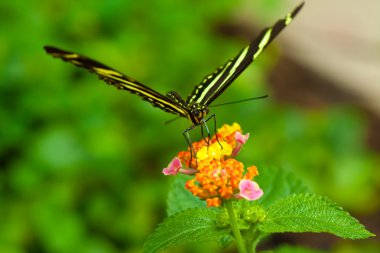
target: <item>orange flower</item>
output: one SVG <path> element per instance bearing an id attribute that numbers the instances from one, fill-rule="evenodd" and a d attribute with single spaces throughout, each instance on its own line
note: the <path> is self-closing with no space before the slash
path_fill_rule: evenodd
<path id="1" fill-rule="evenodd" d="M 249 134 L 243 135 L 240 127 L 236 122 L 231 126 L 225 125 L 218 129 L 217 136 L 213 136 L 209 141 L 203 139 L 198 142 L 194 142 L 192 145 L 195 155 L 191 156 L 189 151 L 181 151 L 163 171 L 164 175 L 171 175 L 179 173 L 193 174 L 194 178 L 188 181 L 185 186 L 193 195 L 206 200 L 207 206 L 212 206 L 216 207 L 221 205 L 223 200 L 234 198 L 245 198 L 249 200 L 253 200 L 259 198 L 263 194 L 257 183 L 252 181 L 254 177 L 258 175 L 256 166 L 248 167 L 246 173 L 244 173 L 244 164 L 231 157 L 237 155 L 243 145 L 249 139 Z M 182 164 L 185 164 L 186 168 L 182 168 Z"/>

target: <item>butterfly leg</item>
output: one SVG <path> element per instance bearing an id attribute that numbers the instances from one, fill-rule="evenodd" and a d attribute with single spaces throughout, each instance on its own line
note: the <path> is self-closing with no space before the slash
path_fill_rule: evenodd
<path id="1" fill-rule="evenodd" d="M 223 147 L 220 142 L 218 138 L 217 129 L 216 125 L 217 125 L 216 121 L 216 117 L 215 114 L 212 114 L 209 118 L 204 121 L 206 128 L 208 132 L 209 138 L 210 140 L 210 133 L 207 127 L 206 122 L 210 120 L 212 118 L 213 118 L 214 124 L 214 131 L 216 139 L 222 150 L 223 148 Z"/>
<path id="2" fill-rule="evenodd" d="M 201 133 L 203 140 L 207 143 L 207 147 L 209 146 L 210 140 L 210 132 L 208 127 L 205 121 L 204 122 L 204 119 L 200 125 L 201 129 Z M 203 125 L 205 126 L 207 134 L 207 139 L 204 135 Z"/>
<path id="3" fill-rule="evenodd" d="M 198 125 L 192 125 L 192 126 L 188 128 L 182 133 L 190 149 L 190 158 L 189 167 L 191 167 L 191 162 L 193 157 L 193 153 L 195 154 L 194 148 L 193 148 L 191 139 L 189 134 L 189 130 L 190 131 L 196 127 Z"/>

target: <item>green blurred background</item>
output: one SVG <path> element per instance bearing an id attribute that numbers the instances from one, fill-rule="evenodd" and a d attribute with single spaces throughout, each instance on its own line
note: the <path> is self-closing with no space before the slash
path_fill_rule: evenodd
<path id="1" fill-rule="evenodd" d="M 39 252 L 141 252 L 142 244 L 152 230 L 165 216 L 166 195 L 172 179 L 162 176 L 161 171 L 177 152 L 187 147 L 181 133 L 190 124 L 185 120 L 178 120 L 168 125 L 162 124 L 173 116 L 152 107 L 138 97 L 106 85 L 88 72 L 47 56 L 41 48 L 45 45 L 52 45 L 87 55 L 119 70 L 161 92 L 176 90 L 185 97 L 202 78 L 237 53 L 259 30 L 246 30 L 254 24 L 258 28 L 263 27 L 254 14 L 258 12 L 267 25 L 286 14 L 298 2 L 289 0 L 287 5 L 279 1 L 146 1 L 118 0 L 108 1 L 19 0 L 0 2 L 0 253 Z M 366 145 L 368 130 L 368 115 L 360 108 L 347 104 L 330 105 L 311 109 L 303 106 L 277 102 L 273 95 L 269 99 L 214 108 L 218 124 L 237 122 L 253 137 L 239 158 L 247 164 L 276 165 L 293 171 L 306 181 L 312 189 L 331 198 L 350 212 L 374 232 L 378 232 L 380 178 L 375 169 L 379 163 L 378 153 Z M 272 93 L 267 77 L 282 55 L 275 42 L 215 103 L 221 103 Z M 267 244 L 274 246 L 286 241 L 337 252 L 362 252 L 364 247 L 375 252 L 379 245 L 376 239 L 351 242 L 324 235 L 293 235 L 276 237 Z M 218 251 L 215 246 L 200 245 L 172 251 L 177 252 Z M 253 16 L 248 25 L 236 22 L 243 7 Z"/>

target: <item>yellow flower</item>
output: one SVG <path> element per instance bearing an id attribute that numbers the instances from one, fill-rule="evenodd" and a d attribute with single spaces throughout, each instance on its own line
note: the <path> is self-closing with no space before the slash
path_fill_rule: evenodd
<path id="1" fill-rule="evenodd" d="M 198 160 L 199 162 L 208 158 L 215 159 L 220 159 L 224 156 L 228 156 L 231 155 L 232 151 L 231 145 L 224 141 L 220 141 L 219 143 L 217 142 L 214 143 L 209 146 L 204 146 L 197 152 L 196 156 Z"/>
<path id="2" fill-rule="evenodd" d="M 235 123 L 233 123 L 232 126 L 226 124 L 222 126 L 222 127 L 218 129 L 218 134 L 220 134 L 222 136 L 227 136 L 237 131 L 241 132 L 241 128 L 239 124 Z"/>

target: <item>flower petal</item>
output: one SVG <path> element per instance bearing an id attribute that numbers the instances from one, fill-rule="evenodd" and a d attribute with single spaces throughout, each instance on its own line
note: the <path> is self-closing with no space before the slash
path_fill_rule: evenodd
<path id="1" fill-rule="evenodd" d="M 207 207 L 219 207 L 221 204 L 221 199 L 216 197 L 214 198 L 210 198 L 206 199 Z"/>
<path id="2" fill-rule="evenodd" d="M 226 142 L 222 141 L 218 142 L 220 143 L 216 142 L 208 146 L 203 147 L 197 152 L 196 156 L 199 162 L 200 161 L 208 159 L 216 159 L 218 160 L 222 158 L 220 157 L 231 155 L 232 151 L 232 149 L 230 145 Z"/>
<path id="3" fill-rule="evenodd" d="M 180 159 L 178 157 L 174 157 L 170 163 L 169 163 L 168 167 L 163 169 L 162 173 L 165 175 L 176 175 L 182 167 L 182 165 Z"/>
<path id="4" fill-rule="evenodd" d="M 240 193 L 239 192 L 238 196 L 244 198 L 248 200 L 254 200 L 258 199 L 263 195 L 263 191 L 262 190 L 256 182 L 249 180 L 244 179 L 240 181 L 239 185 Z"/>
<path id="5" fill-rule="evenodd" d="M 234 123 L 231 125 L 224 124 L 221 128 L 218 129 L 218 134 L 223 138 L 235 132 L 236 131 L 241 131 L 241 128 L 239 124 L 238 123 Z"/>
<path id="6" fill-rule="evenodd" d="M 248 133 L 244 135 L 240 132 L 238 131 L 236 132 L 235 133 L 235 138 L 238 143 L 245 144 L 245 143 L 249 138 L 250 134 L 249 136 L 249 133 Z"/>
<path id="7" fill-rule="evenodd" d="M 240 150 L 245 143 L 249 138 L 249 133 L 242 135 L 242 133 L 238 131 L 236 131 L 235 134 L 235 139 L 237 143 L 235 148 L 234 149 L 232 153 L 232 156 L 236 156 L 240 151 Z"/>

